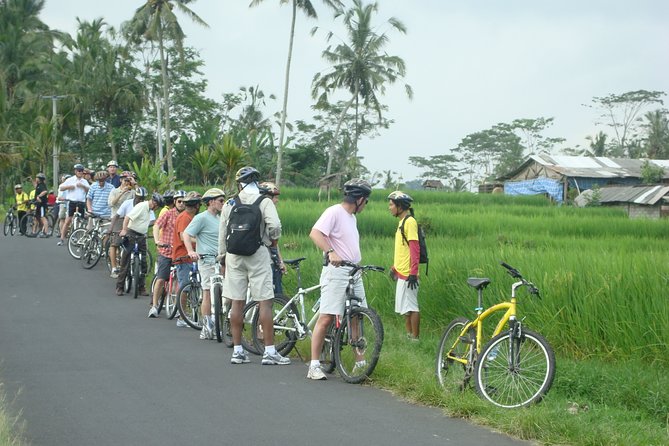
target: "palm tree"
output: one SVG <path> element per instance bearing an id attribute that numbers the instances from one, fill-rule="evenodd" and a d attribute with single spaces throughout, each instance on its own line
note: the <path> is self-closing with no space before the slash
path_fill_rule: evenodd
<path id="1" fill-rule="evenodd" d="M 357 141 L 359 137 L 358 112 L 360 105 L 373 109 L 381 121 L 383 107 L 377 95 L 385 93 L 385 85 L 394 83 L 406 75 L 406 65 L 401 57 L 389 55 L 383 50 L 389 40 L 387 33 L 379 34 L 374 31 L 371 24 L 373 13 L 378 10 L 378 3 L 363 5 L 362 0 L 354 0 L 354 7 L 346 12 L 343 19 L 349 42 L 343 42 L 333 48 L 329 46 L 323 53 L 323 58 L 332 64 L 332 71 L 325 74 L 317 73 L 312 82 L 312 96 L 321 104 L 328 103 L 328 94 L 334 90 L 346 89 L 352 95 L 342 112 L 330 146 L 326 174 L 330 174 L 334 155 L 334 149 L 344 117 L 351 106 L 355 105 L 356 115 L 356 131 L 353 139 L 354 151 L 357 151 Z M 406 33 L 406 28 L 398 19 L 390 18 L 387 22 L 392 28 L 402 33 Z M 413 98 L 413 91 L 409 85 L 405 83 L 405 89 L 409 98 Z M 329 33 L 328 40 L 334 35 Z"/>
<path id="2" fill-rule="evenodd" d="M 648 158 L 655 159 L 665 159 L 669 153 L 669 121 L 666 110 L 657 110 L 645 114 L 646 123 L 644 125 L 647 133 L 645 139 L 646 151 Z"/>
<path id="3" fill-rule="evenodd" d="M 218 162 L 218 151 L 212 151 L 211 148 L 206 145 L 202 145 L 198 150 L 193 153 L 192 160 L 193 165 L 201 176 L 203 186 L 208 186 L 210 182 L 209 177 L 216 167 Z"/>
<path id="4" fill-rule="evenodd" d="M 170 137 L 170 125 L 169 80 L 167 70 L 167 61 L 165 55 L 165 40 L 172 40 L 182 55 L 183 43 L 185 36 L 176 16 L 173 11 L 175 7 L 196 23 L 208 28 L 208 24 L 185 5 L 195 0 L 146 0 L 146 3 L 137 9 L 133 17 L 125 28 L 130 40 L 136 43 L 145 40 L 158 43 L 161 65 L 161 71 L 163 87 L 163 100 L 166 142 L 166 158 L 169 177 L 173 175 L 172 154 L 172 143 Z"/>
<path id="5" fill-rule="evenodd" d="M 311 0 L 279 0 L 281 5 L 291 2 L 292 6 L 292 12 L 289 39 L 288 53 L 285 74 L 283 103 L 281 115 L 279 142 L 277 157 L 277 167 L 275 181 L 278 187 L 281 181 L 282 159 L 282 154 L 285 135 L 290 72 L 294 39 L 297 10 L 299 9 L 303 11 L 307 17 L 317 19 L 317 14 Z M 326 6 L 332 9 L 339 14 L 343 7 L 341 0 L 323 0 Z M 265 0 L 252 0 L 250 7 L 257 6 Z"/>

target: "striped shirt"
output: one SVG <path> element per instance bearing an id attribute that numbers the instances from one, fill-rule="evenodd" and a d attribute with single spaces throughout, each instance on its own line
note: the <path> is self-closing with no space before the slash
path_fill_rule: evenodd
<path id="1" fill-rule="evenodd" d="M 91 200 L 91 209 L 93 213 L 99 216 L 107 218 L 111 218 L 111 209 L 108 203 L 108 199 L 111 192 L 114 188 L 112 184 L 105 182 L 103 186 L 99 186 L 99 182 L 94 182 L 91 186 L 87 194 L 87 200 Z"/>

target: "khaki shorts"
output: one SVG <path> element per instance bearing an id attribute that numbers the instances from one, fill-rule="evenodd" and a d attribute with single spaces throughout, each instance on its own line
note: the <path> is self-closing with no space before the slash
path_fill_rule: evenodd
<path id="1" fill-rule="evenodd" d="M 209 290 L 211 283 L 211 277 L 216 274 L 215 267 L 215 260 L 205 259 L 207 260 L 198 260 L 198 268 L 200 275 L 201 285 L 204 290 Z"/>
<path id="2" fill-rule="evenodd" d="M 417 297 L 418 293 L 418 287 L 410 289 L 406 280 L 400 279 L 398 278 L 396 286 L 395 307 L 395 312 L 404 315 L 409 312 L 419 312 L 418 299 Z"/>
<path id="3" fill-rule="evenodd" d="M 323 267 L 320 279 L 321 289 L 321 296 L 320 313 L 334 315 L 343 315 L 345 307 L 346 295 L 346 289 L 348 284 L 351 267 L 336 267 L 332 265 Z M 354 292 L 356 297 L 361 298 L 361 301 L 357 303 L 363 307 L 367 307 L 364 287 L 361 278 L 354 285 Z"/>
<path id="4" fill-rule="evenodd" d="M 225 277 L 223 283 L 222 295 L 226 298 L 236 300 L 245 300 L 250 287 L 251 298 L 255 301 L 271 300 L 274 296 L 271 263 L 269 252 L 267 249 L 258 249 L 252 256 L 244 256 L 232 254 L 226 254 L 226 260 Z"/>

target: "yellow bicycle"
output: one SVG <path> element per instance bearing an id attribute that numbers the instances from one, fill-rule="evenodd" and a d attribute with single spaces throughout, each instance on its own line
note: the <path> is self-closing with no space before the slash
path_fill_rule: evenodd
<path id="1" fill-rule="evenodd" d="M 477 391 L 484 399 L 497 406 L 504 408 L 514 408 L 526 406 L 541 400 L 551 387 L 554 378 L 556 365 L 555 354 L 546 339 L 539 334 L 526 329 L 516 315 L 516 290 L 525 286 L 529 293 L 539 297 L 539 290 L 534 284 L 526 280 L 516 269 L 501 261 L 501 264 L 516 281 L 512 286 L 510 300 L 498 303 L 487 309 L 483 308 L 483 290 L 492 282 L 487 278 L 469 278 L 466 283 L 477 290 L 478 302 L 475 319 L 470 321 L 463 317 L 457 318 L 450 322 L 441 338 L 436 363 L 436 372 L 439 383 L 446 389 L 452 388 L 462 390 L 466 388 L 473 376 Z M 504 312 L 496 326 L 489 341 L 484 343 L 483 325 L 487 318 L 498 312 Z"/>

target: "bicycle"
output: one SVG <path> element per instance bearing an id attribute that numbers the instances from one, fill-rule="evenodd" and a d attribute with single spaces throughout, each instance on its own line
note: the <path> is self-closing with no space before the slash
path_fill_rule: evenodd
<path id="1" fill-rule="evenodd" d="M 355 285 L 367 271 L 384 272 L 384 267 L 369 265 L 359 265 L 344 261 L 341 266 L 350 268 L 348 283 L 345 293 L 345 307 L 343 316 L 337 316 L 334 321 L 328 328 L 321 352 L 322 369 L 330 374 L 336 367 L 343 380 L 349 383 L 361 383 L 370 376 L 377 365 L 384 338 L 384 329 L 380 318 L 374 309 L 360 306 L 362 299 L 356 296 L 354 291 Z M 288 300 L 281 296 L 275 297 L 273 303 L 273 324 L 276 349 L 283 355 L 287 355 L 294 347 L 297 341 L 312 335 L 312 329 L 318 319 L 320 304 L 320 298 L 312 308 L 313 316 L 307 323 L 305 316 L 304 295 L 321 288 L 319 284 L 305 289 L 301 287 L 301 280 L 299 272 L 299 264 L 304 258 L 283 262 L 298 271 L 298 292 Z M 252 331 L 255 348 L 262 351 L 264 346 L 260 337 L 262 330 L 259 321 L 259 315 L 257 311 L 253 318 Z"/>
<path id="2" fill-rule="evenodd" d="M 176 272 L 176 264 L 181 261 L 189 258 L 190 257 L 186 256 L 175 259 L 171 264 L 169 278 L 164 284 L 159 299 L 157 309 L 159 315 L 164 306 L 168 320 L 174 319 L 178 311 L 177 297 L 178 289 L 178 282 Z M 151 285 L 151 296 L 153 296 L 156 282 L 158 277 L 154 275 Z"/>
<path id="3" fill-rule="evenodd" d="M 93 224 L 90 230 L 83 228 L 76 229 L 71 232 L 68 238 L 68 250 L 72 257 L 78 260 L 80 260 L 85 247 L 89 244 L 91 240 L 94 236 L 100 239 L 102 225 L 103 223 L 101 218 L 96 216 L 92 216 L 93 220 Z"/>
<path id="4" fill-rule="evenodd" d="M 89 218 L 93 218 L 93 226 L 91 230 L 87 231 L 86 240 L 81 249 L 81 257 L 83 269 L 93 269 L 105 252 L 103 252 L 104 240 L 109 237 L 107 230 L 111 219 L 101 217 L 91 214 Z"/>
<path id="5" fill-rule="evenodd" d="M 20 223 L 25 229 L 25 235 L 30 238 L 35 238 L 42 232 L 43 228 L 42 220 L 36 213 L 34 206 L 38 202 L 35 200 L 31 200 L 31 207 L 21 219 Z M 50 237 L 53 233 L 54 227 L 54 222 L 53 217 L 49 212 L 44 216 L 47 220 L 47 231 L 45 231 L 46 235 Z"/>
<path id="6" fill-rule="evenodd" d="M 463 317 L 457 318 L 450 322 L 440 340 L 436 364 L 436 373 L 440 385 L 445 388 L 455 386 L 461 390 L 465 390 L 473 376 L 478 394 L 489 402 L 499 407 L 508 408 L 524 407 L 540 401 L 550 388 L 554 379 L 556 363 L 554 352 L 544 337 L 537 333 L 524 328 L 522 321 L 517 319 L 516 306 L 516 292 L 518 288 L 526 287 L 531 295 L 539 296 L 539 290 L 534 284 L 526 280 L 516 269 L 505 263 L 501 262 L 507 273 L 517 280 L 511 287 L 511 299 L 498 303 L 487 309 L 483 309 L 483 290 L 492 282 L 487 278 L 467 278 L 467 284 L 477 290 L 478 300 L 475 319 L 470 321 Z M 492 333 L 492 337 L 487 343 L 483 344 L 483 326 L 486 319 L 494 314 L 505 311 Z"/>
<path id="7" fill-rule="evenodd" d="M 191 328 L 198 329 L 202 329 L 203 316 L 201 310 L 201 306 L 203 297 L 203 293 L 198 266 L 198 261 L 191 263 L 191 270 L 189 274 L 190 281 L 182 288 L 177 301 L 180 313 L 182 318 Z M 199 254 L 201 260 L 209 257 L 215 257 L 214 255 L 208 254 Z"/>
<path id="8" fill-rule="evenodd" d="M 213 303 L 214 313 L 215 337 L 219 343 L 224 342 L 227 347 L 233 347 L 229 318 L 230 304 L 229 299 L 225 299 L 225 303 L 223 300 L 222 293 L 222 286 L 224 277 L 220 273 L 220 264 L 217 263 L 215 267 L 215 274 L 211 276 L 210 291 L 210 295 Z"/>
<path id="9" fill-rule="evenodd" d="M 4 236 L 12 235 L 13 236 L 16 232 L 19 225 L 19 220 L 16 214 L 15 215 L 16 210 L 16 206 L 11 206 L 8 210 L 4 220 L 4 224 L 3 228 L 4 232 Z"/>
<path id="10" fill-rule="evenodd" d="M 124 292 L 129 293 L 132 289 L 133 293 L 133 298 L 137 299 L 143 284 L 141 268 L 143 259 L 143 255 L 139 248 L 139 243 L 140 237 L 134 237 L 134 242 L 130 248 L 125 248 L 130 250 L 130 255 L 128 263 L 128 269 L 125 276 L 124 287 Z M 125 236 L 123 240 L 123 245 L 130 241 L 129 236 Z"/>

